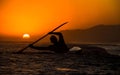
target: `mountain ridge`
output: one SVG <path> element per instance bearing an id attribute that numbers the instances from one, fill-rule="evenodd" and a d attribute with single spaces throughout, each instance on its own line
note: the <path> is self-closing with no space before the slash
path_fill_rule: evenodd
<path id="1" fill-rule="evenodd" d="M 63 33 L 64 37 L 67 42 L 77 42 L 86 43 L 84 42 L 89 43 L 119 43 L 120 41 L 120 34 L 119 36 L 120 29 L 120 25 L 108 25 L 110 26 L 104 25 L 99 25 L 95 26 L 91 28 L 82 30 L 80 29 L 69 30 L 65 30 L 61 31 Z"/>
<path id="2" fill-rule="evenodd" d="M 119 36 L 120 29 L 120 25 L 96 25 L 96 26 L 86 29 L 79 29 L 65 30 L 59 31 L 63 33 L 64 38 L 66 42 L 71 43 L 71 42 L 74 43 L 72 42 L 79 43 L 83 43 L 81 44 L 86 43 L 120 43 L 120 34 Z M 0 41 L 7 41 L 5 40 L 9 41 L 13 40 L 14 41 L 22 41 L 23 39 L 19 37 L 13 37 L 0 35 Z M 40 36 L 41 35 L 36 35 L 38 36 L 34 36 L 36 37 L 32 39 L 31 37 L 31 41 L 33 41 L 39 38 Z M 48 39 L 46 40 L 45 38 L 45 42 L 49 41 L 49 37 L 45 37 Z M 29 41 L 30 41 L 30 39 L 26 40 Z"/>

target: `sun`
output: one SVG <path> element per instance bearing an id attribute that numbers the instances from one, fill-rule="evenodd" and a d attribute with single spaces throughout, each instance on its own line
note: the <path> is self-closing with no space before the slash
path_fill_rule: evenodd
<path id="1" fill-rule="evenodd" d="M 23 34 L 23 38 L 26 39 L 30 38 L 30 35 L 28 34 Z"/>

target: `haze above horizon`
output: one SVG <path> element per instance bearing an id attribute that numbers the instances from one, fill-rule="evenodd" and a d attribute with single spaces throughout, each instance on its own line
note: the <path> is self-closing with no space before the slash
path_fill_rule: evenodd
<path id="1" fill-rule="evenodd" d="M 1 30 L 0 31 L 0 35 L 18 36 L 22 36 L 23 34 L 27 33 L 34 36 L 34 35 L 38 35 L 49 31 L 57 26 L 62 23 L 67 21 L 69 22 L 68 25 L 63 26 L 65 27 L 60 28 L 60 30 L 73 29 L 79 29 L 77 28 L 83 29 L 87 28 L 92 27 L 99 24 L 111 25 L 120 24 L 120 1 L 118 0 L 58 0 L 47 0 L 43 1 L 39 0 L 1 0 L 0 3 L 0 26 Z"/>

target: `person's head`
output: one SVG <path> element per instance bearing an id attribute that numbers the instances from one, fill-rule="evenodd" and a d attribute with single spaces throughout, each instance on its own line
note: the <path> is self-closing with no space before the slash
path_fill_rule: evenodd
<path id="1" fill-rule="evenodd" d="M 50 41 L 53 43 L 57 43 L 57 39 L 56 36 L 52 35 L 50 38 Z"/>

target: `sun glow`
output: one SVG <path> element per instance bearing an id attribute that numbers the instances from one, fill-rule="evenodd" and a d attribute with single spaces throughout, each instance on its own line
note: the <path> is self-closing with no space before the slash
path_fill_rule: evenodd
<path id="1" fill-rule="evenodd" d="M 66 21 L 70 21 L 72 16 L 73 16 L 74 12 L 74 8 L 72 6 L 70 1 L 68 0 L 64 0 L 66 1 L 62 0 L 58 1 L 54 0 L 40 1 L 42 0 L 10 0 L 9 2 L 9 0 L 4 3 L 3 7 L 1 7 L 0 12 L 0 24 L 1 28 L 0 33 L 7 34 L 5 35 L 19 36 L 24 33 L 24 32 L 29 33 L 33 35 L 34 34 L 36 35 L 41 34 L 50 30 L 54 27 L 56 27 L 56 25 L 58 25 Z M 7 32 L 8 31 L 10 32 Z"/>
<path id="2" fill-rule="evenodd" d="M 28 34 L 23 34 L 23 38 L 26 39 L 30 38 L 30 35 Z"/>
<path id="3" fill-rule="evenodd" d="M 36 36 L 48 32 L 59 25 L 60 24 L 67 21 L 69 22 L 69 24 L 64 26 L 65 27 L 60 28 L 60 30 L 81 28 L 83 29 L 91 27 L 95 25 L 102 24 L 108 25 L 113 24 L 120 24 L 120 14 L 119 16 L 120 10 L 119 11 L 120 4 L 119 6 L 120 0 L 0 0 L 0 35 L 4 35 L 16 37 L 22 37 L 20 36 L 24 34 L 22 33 L 28 33 Z M 32 38 L 34 37 L 33 35 Z"/>

